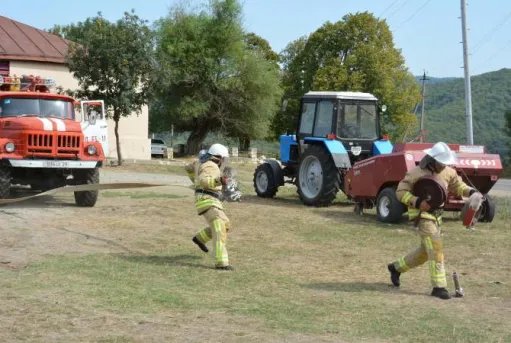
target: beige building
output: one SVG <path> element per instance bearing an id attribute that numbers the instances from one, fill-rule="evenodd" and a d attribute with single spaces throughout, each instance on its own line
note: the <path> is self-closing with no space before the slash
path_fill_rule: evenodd
<path id="1" fill-rule="evenodd" d="M 69 71 L 65 63 L 65 55 L 67 51 L 67 41 L 59 37 L 2 16 L 0 16 L 0 75 L 38 75 L 44 77 L 50 77 L 56 80 L 57 86 L 61 86 L 65 89 L 78 89 L 78 82 Z M 123 159 L 151 159 L 151 141 L 148 135 L 148 107 L 144 106 L 140 115 L 134 114 L 119 121 L 119 130 Z M 108 119 L 108 147 L 107 158 L 117 159 L 114 129 L 115 121 Z"/>

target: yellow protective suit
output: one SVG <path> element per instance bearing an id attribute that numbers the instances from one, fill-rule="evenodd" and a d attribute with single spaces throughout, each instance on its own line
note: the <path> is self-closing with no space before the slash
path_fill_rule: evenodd
<path id="1" fill-rule="evenodd" d="M 230 228 L 230 219 L 225 215 L 223 206 L 220 197 L 222 188 L 221 179 L 221 172 L 219 166 L 212 161 L 208 161 L 201 163 L 198 159 L 184 166 L 190 179 L 194 184 L 196 192 L 196 203 L 195 205 L 198 215 L 203 215 L 208 226 L 199 231 L 195 236 L 204 246 L 208 241 L 213 240 L 215 261 L 217 267 L 224 267 L 229 265 L 228 253 L 226 248 L 227 234 Z"/>
<path id="2" fill-rule="evenodd" d="M 428 261 L 431 283 L 434 288 L 445 288 L 447 283 L 444 265 L 444 257 L 441 237 L 439 228 L 442 221 L 441 215 L 437 215 L 419 210 L 421 200 L 411 193 L 414 185 L 422 176 L 434 174 L 430 170 L 421 168 L 417 166 L 406 174 L 405 178 L 400 182 L 397 188 L 396 193 L 397 198 L 403 203 L 408 206 L 408 215 L 410 221 L 415 220 L 420 213 L 421 217 L 418 226 L 418 231 L 421 241 L 420 246 L 406 255 L 401 257 L 394 262 L 394 267 L 399 273 L 403 273 Z M 437 179 L 444 184 L 445 188 L 458 195 L 468 197 L 473 189 L 464 183 L 453 168 L 447 167 L 436 175 Z"/>

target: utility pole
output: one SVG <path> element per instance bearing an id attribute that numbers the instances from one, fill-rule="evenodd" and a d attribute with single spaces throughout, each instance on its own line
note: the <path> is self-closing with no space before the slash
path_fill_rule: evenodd
<path id="1" fill-rule="evenodd" d="M 466 17 L 466 0 L 461 0 L 461 13 L 462 27 L 463 49 L 464 67 L 465 93 L 466 116 L 467 128 L 467 144 L 473 144 L 473 137 L 472 114 L 471 85 L 469 69 L 469 60 L 467 36 Z"/>
<path id="2" fill-rule="evenodd" d="M 423 143 L 424 139 L 424 134 L 423 136 L 424 128 L 424 117 L 425 97 L 425 81 L 430 79 L 426 78 L 426 73 L 424 69 L 424 73 L 422 79 L 422 100 L 421 113 L 420 132 L 420 142 Z"/>

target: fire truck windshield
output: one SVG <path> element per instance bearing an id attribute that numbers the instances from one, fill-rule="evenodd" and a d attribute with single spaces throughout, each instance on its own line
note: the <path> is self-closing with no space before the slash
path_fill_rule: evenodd
<path id="1" fill-rule="evenodd" d="M 53 117 L 65 119 L 70 119 L 74 120 L 75 117 L 73 104 L 72 102 L 55 99 L 22 98 L 21 98 L 2 98 L 0 101 L 0 117 L 17 117 L 26 116 L 49 117 Z"/>

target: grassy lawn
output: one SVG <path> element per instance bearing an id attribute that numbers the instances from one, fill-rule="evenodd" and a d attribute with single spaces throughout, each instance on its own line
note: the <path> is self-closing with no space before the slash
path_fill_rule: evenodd
<path id="1" fill-rule="evenodd" d="M 407 224 L 387 225 L 377 222 L 374 210 L 358 217 L 342 196 L 329 208 L 308 208 L 300 203 L 292 186 L 281 190 L 276 199 L 266 200 L 256 197 L 250 184 L 255 165 L 239 165 L 239 174 L 245 194 L 243 203 L 225 204 L 233 226 L 228 238 L 228 251 L 235 272 L 214 271 L 212 255 L 201 252 L 191 241 L 193 234 L 205 224 L 194 212 L 192 194 L 141 191 L 103 192 L 96 207 L 85 210 L 71 208 L 57 219 L 42 219 L 29 228 L 15 227 L 19 232 L 35 230 L 51 235 L 57 231 L 62 233 L 51 238 L 71 247 L 69 252 L 53 248 L 33 256 L 30 251 L 45 242 L 42 238 L 7 242 L 15 251 L 26 250 L 27 263 L 18 268 L 0 267 L 1 307 L 0 318 L 0 341 L 69 342 L 250 342 L 273 341 L 312 342 L 511 342 L 511 255 L 508 244 L 511 237 L 511 199 L 497 198 L 499 214 L 493 223 L 479 225 L 474 233 L 465 229 L 454 215 L 448 214 L 443 231 L 447 272 L 457 271 L 467 296 L 447 301 L 432 298 L 426 265 L 403 275 L 401 289 L 391 288 L 386 264 L 418 245 L 418 240 Z M 28 209 L 22 211 L 61 211 L 67 208 Z M 63 196 L 62 201 L 74 202 Z M 453 290 L 452 278 L 448 287 Z"/>

